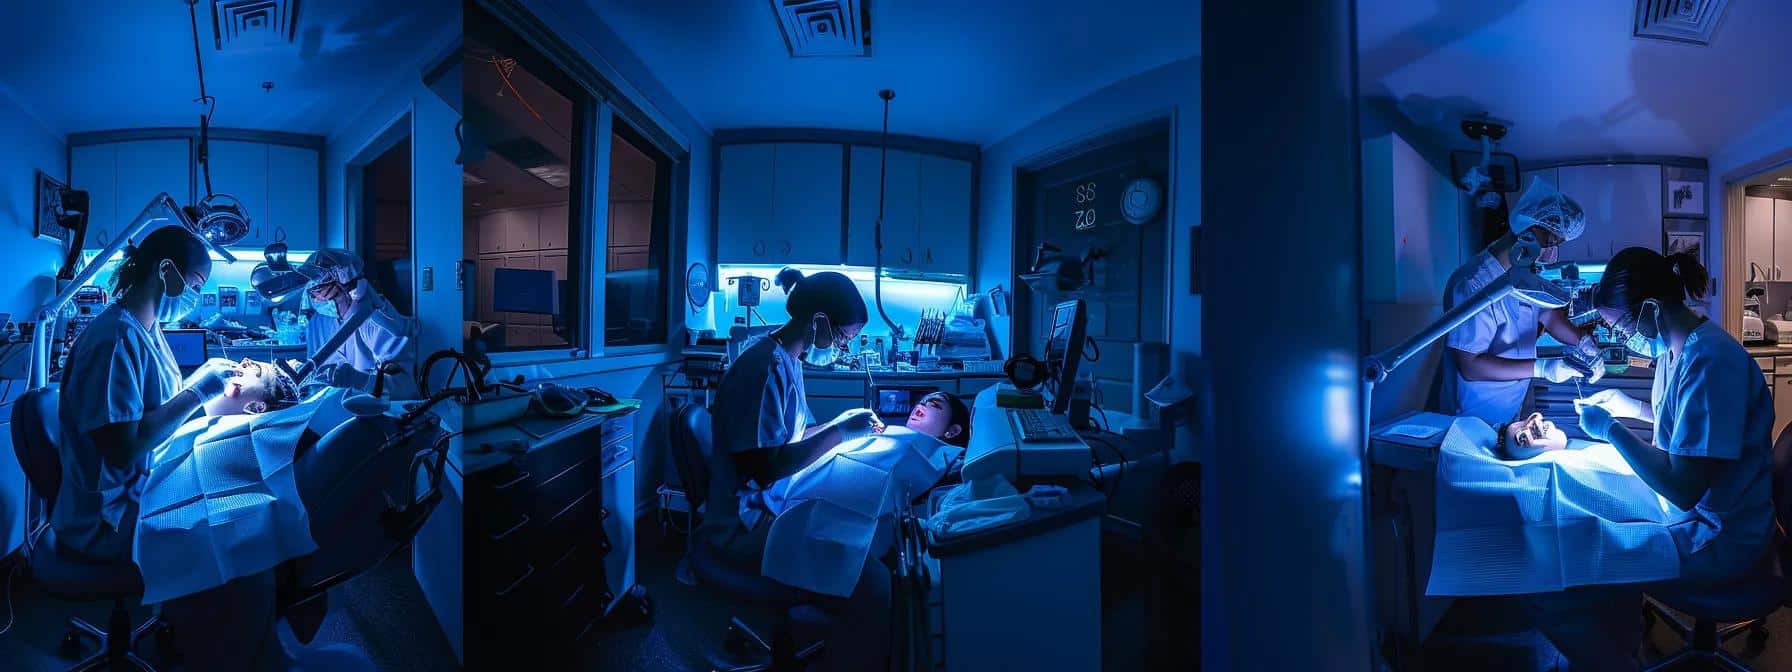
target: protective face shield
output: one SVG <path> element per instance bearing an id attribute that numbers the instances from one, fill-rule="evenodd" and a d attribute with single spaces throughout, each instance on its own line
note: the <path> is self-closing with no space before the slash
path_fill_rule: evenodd
<path id="1" fill-rule="evenodd" d="M 1556 244 L 1577 239 L 1585 229 L 1585 213 L 1580 205 L 1539 178 L 1534 177 L 1514 207 L 1509 220 L 1510 229 L 1513 233 L 1522 235 L 1533 229 L 1542 229 L 1555 238 Z"/>
<path id="2" fill-rule="evenodd" d="M 158 267 L 164 287 L 164 291 L 157 309 L 157 321 L 164 323 L 179 321 L 192 313 L 200 305 L 200 291 L 187 286 L 184 279 L 184 274 L 169 260 L 164 259 Z"/>
<path id="3" fill-rule="evenodd" d="M 827 317 L 823 314 L 817 312 L 812 323 L 812 336 L 810 344 L 803 356 L 803 361 L 814 366 L 829 367 L 838 359 L 843 346 L 837 342 L 836 333 Z"/>
<path id="4" fill-rule="evenodd" d="M 1645 301 L 1636 315 L 1624 324 L 1612 325 L 1614 335 L 1623 338 L 1626 348 L 1637 355 L 1652 360 L 1656 359 L 1666 352 L 1667 348 L 1659 322 L 1660 306 L 1656 300 L 1650 299 Z"/>

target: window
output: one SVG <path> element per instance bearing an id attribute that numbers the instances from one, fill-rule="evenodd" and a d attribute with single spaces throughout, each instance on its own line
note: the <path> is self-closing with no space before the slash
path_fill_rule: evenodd
<path id="1" fill-rule="evenodd" d="M 463 175 L 465 256 L 476 261 L 474 320 L 487 327 L 486 344 L 492 352 L 582 347 L 580 307 L 588 293 L 582 272 L 582 228 L 576 215 L 581 198 L 582 150 L 589 98 L 561 72 L 527 44 L 495 21 L 468 22 L 464 41 L 464 124 Z"/>
<path id="2" fill-rule="evenodd" d="M 605 346 L 661 344 L 666 341 L 668 312 L 666 290 L 667 245 L 672 162 L 619 117 L 613 121 L 610 154 L 607 256 L 604 303 Z"/>

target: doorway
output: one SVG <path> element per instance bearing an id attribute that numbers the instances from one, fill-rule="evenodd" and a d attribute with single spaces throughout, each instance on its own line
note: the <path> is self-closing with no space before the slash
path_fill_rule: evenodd
<path id="1" fill-rule="evenodd" d="M 1023 274 L 1032 268 L 1041 243 L 1059 248 L 1067 263 L 1078 263 L 1092 251 L 1104 255 L 1095 260 L 1086 286 L 1076 290 L 1039 290 L 1020 282 L 1016 289 L 1013 352 L 1042 357 L 1054 304 L 1081 297 L 1088 308 L 1087 334 L 1095 346 L 1087 348 L 1078 378 L 1092 379 L 1097 402 L 1106 409 L 1134 414 L 1132 390 L 1136 363 L 1144 366 L 1145 381 L 1157 380 L 1167 349 L 1168 193 L 1171 139 L 1168 122 L 1154 122 L 1105 137 L 1037 169 L 1023 169 L 1017 177 L 1016 268 Z M 1161 205 L 1150 217 L 1129 219 L 1121 206 L 1121 198 L 1138 179 L 1155 182 Z M 1135 347 L 1142 343 L 1150 361 L 1135 362 Z"/>
<path id="2" fill-rule="evenodd" d="M 412 256 L 411 229 L 412 194 L 410 138 L 405 137 L 364 167 L 362 173 L 363 215 L 359 247 L 369 282 L 403 314 L 414 315 L 414 296 L 410 269 Z"/>

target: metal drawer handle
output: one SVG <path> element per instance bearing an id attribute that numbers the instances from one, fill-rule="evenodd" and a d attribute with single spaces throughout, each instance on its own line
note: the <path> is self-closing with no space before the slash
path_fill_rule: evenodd
<path id="1" fill-rule="evenodd" d="M 532 565 L 529 565 L 525 573 L 508 586 L 495 594 L 500 597 L 505 596 L 516 589 L 519 585 L 531 577 L 536 568 Z"/>
<path id="2" fill-rule="evenodd" d="M 531 519 L 527 514 L 524 514 L 518 523 L 503 532 L 491 536 L 493 541 L 497 541 L 502 540 L 523 527 L 529 523 Z"/>
<path id="3" fill-rule="evenodd" d="M 502 484 L 497 485 L 494 489 L 501 490 L 509 488 L 530 478 L 532 474 L 525 471 L 515 478 Z"/>

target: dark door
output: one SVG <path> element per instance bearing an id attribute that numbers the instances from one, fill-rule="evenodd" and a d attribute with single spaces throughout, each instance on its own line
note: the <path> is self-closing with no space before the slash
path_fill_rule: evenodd
<path id="1" fill-rule="evenodd" d="M 363 226 L 359 250 L 369 282 L 403 314 L 413 316 L 413 289 L 411 285 L 411 185 L 411 163 L 410 140 L 407 136 L 363 168 Z"/>
<path id="2" fill-rule="evenodd" d="M 1020 282 L 1016 288 L 1016 333 L 1011 352 L 1043 357 L 1053 305 L 1079 297 L 1088 304 L 1088 335 L 1095 344 L 1087 348 L 1078 378 L 1093 379 L 1102 408 L 1131 413 L 1135 345 L 1143 343 L 1155 360 L 1167 339 L 1166 317 L 1167 227 L 1170 138 L 1167 125 L 1160 123 L 1134 129 L 1094 144 L 1086 150 L 1042 168 L 1019 174 L 1016 267 L 1023 274 L 1033 265 L 1036 247 L 1044 241 L 1062 249 L 1062 255 L 1080 260 L 1093 249 L 1106 254 L 1094 262 L 1091 285 L 1079 291 L 1037 291 Z M 1156 215 L 1136 224 L 1128 219 L 1119 204 L 1128 187 L 1139 179 L 1155 181 L 1162 206 Z M 1161 363 L 1150 362 L 1145 370 L 1147 388 L 1156 381 Z"/>

